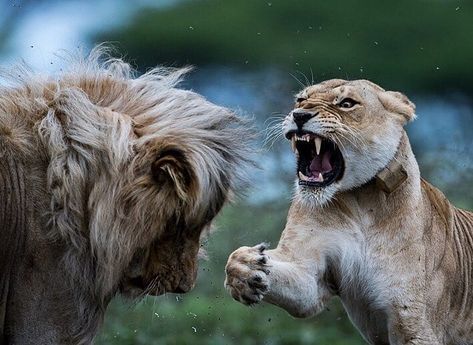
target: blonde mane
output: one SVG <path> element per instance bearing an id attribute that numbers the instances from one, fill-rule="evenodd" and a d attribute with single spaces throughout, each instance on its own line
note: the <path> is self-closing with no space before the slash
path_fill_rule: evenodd
<path id="1" fill-rule="evenodd" d="M 155 68 L 140 76 L 123 60 L 108 57 L 106 47 L 97 47 L 85 59 L 79 54 L 66 57 L 68 67 L 53 75 L 38 75 L 24 65 L 1 71 L 4 86 L 0 87 L 0 156 L 11 156 L 22 163 L 30 185 L 31 202 L 38 204 L 43 221 L 35 220 L 42 232 L 47 232 L 48 238 L 64 242 L 67 249 L 63 259 L 75 284 L 80 285 L 99 301 L 105 304 L 115 292 L 137 251 L 149 250 L 150 244 L 161 234 L 176 226 L 201 230 L 207 227 L 226 201 L 241 188 L 251 151 L 247 140 L 252 136 L 247 123 L 228 109 L 212 104 L 196 93 L 175 88 L 189 68 Z"/>

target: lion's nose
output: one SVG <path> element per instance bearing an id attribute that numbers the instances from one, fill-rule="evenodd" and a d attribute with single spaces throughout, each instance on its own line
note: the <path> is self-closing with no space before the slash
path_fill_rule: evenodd
<path id="1" fill-rule="evenodd" d="M 189 292 L 193 288 L 194 284 L 185 282 L 181 282 L 173 291 L 170 292 L 175 293 L 176 293 L 180 294 Z"/>
<path id="2" fill-rule="evenodd" d="M 294 112 L 292 113 L 294 121 L 297 126 L 299 130 L 301 130 L 303 125 L 314 116 L 312 113 L 304 112 Z"/>
<path id="3" fill-rule="evenodd" d="M 173 293 L 177 293 L 180 294 L 185 293 L 189 291 L 189 289 L 184 289 L 183 287 L 179 286 L 173 291 Z"/>

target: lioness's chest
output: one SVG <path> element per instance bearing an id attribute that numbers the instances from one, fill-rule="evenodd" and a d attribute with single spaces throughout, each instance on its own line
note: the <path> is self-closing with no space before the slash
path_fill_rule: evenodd
<path id="1" fill-rule="evenodd" d="M 359 255 L 354 261 L 351 267 L 342 267 L 342 271 L 347 275 L 340 281 L 346 282 L 342 287 L 341 297 L 346 309 L 354 323 L 371 344 L 389 344 L 388 319 L 393 319 L 396 315 L 391 315 L 401 303 L 408 305 L 417 298 L 423 295 L 427 281 L 426 276 L 426 255 L 430 255 L 426 249 L 422 237 L 421 228 L 408 223 L 389 219 L 390 225 L 395 226 L 395 229 L 386 226 L 378 227 L 379 222 L 367 223 L 363 224 L 363 239 L 359 244 Z"/>
<path id="2" fill-rule="evenodd" d="M 348 314 L 353 323 L 362 334 L 368 343 L 378 345 L 389 344 L 388 325 L 388 315 L 392 301 L 403 292 L 399 288 L 403 273 L 396 261 L 397 255 L 389 252 L 396 252 L 395 248 L 385 248 L 385 239 L 373 237 L 359 242 L 359 248 L 353 248 L 352 253 L 345 253 L 344 257 L 353 256 L 349 261 L 341 262 L 343 266 L 338 269 L 341 274 L 339 281 L 339 295 Z"/>
<path id="3" fill-rule="evenodd" d="M 378 272 L 372 268 L 368 270 L 361 264 L 360 268 L 354 269 L 352 272 L 351 277 L 346 280 L 352 282 L 339 291 L 340 297 L 345 308 L 351 320 L 361 333 L 367 342 L 371 344 L 389 344 L 387 319 L 388 301 L 383 292 L 384 286 L 378 280 L 376 276 Z"/>

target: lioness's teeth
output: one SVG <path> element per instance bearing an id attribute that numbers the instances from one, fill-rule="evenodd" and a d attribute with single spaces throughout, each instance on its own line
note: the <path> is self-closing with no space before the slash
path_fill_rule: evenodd
<path id="1" fill-rule="evenodd" d="M 291 139 L 291 144 L 292 150 L 295 154 L 297 150 L 296 145 L 296 138 L 294 135 Z"/>
<path id="2" fill-rule="evenodd" d="M 316 152 L 318 156 L 320 153 L 322 143 L 322 139 L 319 137 L 315 137 L 314 142 L 315 142 Z"/>
<path id="3" fill-rule="evenodd" d="M 308 176 L 307 178 L 303 173 L 299 171 L 298 174 L 300 179 L 304 181 L 307 181 L 308 180 Z"/>
<path id="4" fill-rule="evenodd" d="M 322 173 L 319 173 L 318 180 L 319 182 L 323 182 L 324 180 Z"/>

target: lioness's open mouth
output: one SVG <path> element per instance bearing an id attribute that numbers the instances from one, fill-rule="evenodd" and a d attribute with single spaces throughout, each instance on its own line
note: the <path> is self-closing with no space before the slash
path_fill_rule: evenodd
<path id="1" fill-rule="evenodd" d="M 337 145 L 331 140 L 309 132 L 297 132 L 293 131 L 286 134 L 286 136 L 291 142 L 292 148 L 295 153 L 298 160 L 297 169 L 297 173 L 299 180 L 299 185 L 314 187 L 324 187 L 329 185 L 338 180 L 342 177 L 344 169 L 344 162 L 343 157 Z"/>

